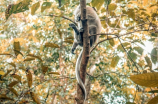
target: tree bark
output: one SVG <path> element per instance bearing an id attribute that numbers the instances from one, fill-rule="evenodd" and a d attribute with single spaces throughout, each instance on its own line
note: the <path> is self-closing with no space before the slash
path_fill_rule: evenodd
<path id="1" fill-rule="evenodd" d="M 84 31 L 83 34 L 83 50 L 81 62 L 80 69 L 80 76 L 83 82 L 84 83 L 85 83 L 86 73 L 86 69 L 89 58 L 90 50 L 90 46 L 89 31 L 87 22 L 86 13 L 86 0 L 80 0 L 81 12 L 81 19 Z M 77 85 L 77 104 L 83 104 L 84 102 L 83 92 L 82 91 L 79 85 Z"/>

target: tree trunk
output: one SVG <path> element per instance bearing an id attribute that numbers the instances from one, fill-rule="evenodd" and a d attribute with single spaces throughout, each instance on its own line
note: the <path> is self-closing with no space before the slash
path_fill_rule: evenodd
<path id="1" fill-rule="evenodd" d="M 86 69 L 89 58 L 90 50 L 90 44 L 89 35 L 89 31 L 87 22 L 86 13 L 86 0 L 80 0 L 81 12 L 81 18 L 84 31 L 83 36 L 83 50 L 81 62 L 80 71 L 80 76 L 83 82 L 84 83 L 85 83 L 86 73 Z M 77 97 L 76 101 L 77 99 L 77 104 L 83 104 L 84 102 L 83 92 L 82 91 L 79 85 L 77 85 Z"/>

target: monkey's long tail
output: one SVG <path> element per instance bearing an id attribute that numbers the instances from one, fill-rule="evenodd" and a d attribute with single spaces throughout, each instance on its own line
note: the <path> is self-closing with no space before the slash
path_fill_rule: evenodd
<path id="1" fill-rule="evenodd" d="M 86 99 L 87 95 L 85 86 L 82 81 L 80 75 L 80 67 L 81 61 L 83 50 L 84 49 L 82 49 L 77 59 L 75 70 L 76 72 L 76 77 L 77 81 L 81 88 L 84 94 L 84 102 Z"/>

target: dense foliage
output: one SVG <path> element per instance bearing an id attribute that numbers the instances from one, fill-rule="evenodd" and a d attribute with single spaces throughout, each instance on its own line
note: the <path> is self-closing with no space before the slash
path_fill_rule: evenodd
<path id="1" fill-rule="evenodd" d="M 73 32 L 69 25 L 69 23 L 73 22 L 73 11 L 80 2 L 77 0 L 0 0 L 0 77 L 0 101 L 5 104 L 8 103 L 15 103 L 22 104 L 27 103 L 31 104 L 35 103 L 40 104 L 75 104 L 76 88 L 77 83 L 75 77 L 75 65 L 77 57 L 80 51 L 79 47 L 73 56 L 70 52 L 73 41 Z M 158 66 L 158 0 L 93 0 L 88 5 L 95 7 L 102 23 L 102 32 L 100 36 L 98 44 L 95 45 L 91 54 L 87 70 L 86 84 L 89 94 L 87 104 L 143 104 L 148 102 L 148 104 L 154 104 L 158 103 L 157 97 L 158 89 L 158 72 L 157 74 Z"/>

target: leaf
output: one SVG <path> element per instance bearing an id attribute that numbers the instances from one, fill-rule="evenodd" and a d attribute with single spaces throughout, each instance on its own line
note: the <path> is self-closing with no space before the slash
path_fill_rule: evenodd
<path id="1" fill-rule="evenodd" d="M 129 17 L 130 18 L 135 19 L 135 14 L 134 9 L 128 9 L 127 13 Z"/>
<path id="2" fill-rule="evenodd" d="M 1 94 L 0 97 L 0 99 L 5 100 L 15 100 L 13 99 L 8 97 L 4 94 Z"/>
<path id="3" fill-rule="evenodd" d="M 133 52 L 129 52 L 130 57 L 128 56 L 129 60 L 130 58 L 131 57 L 134 61 L 137 59 L 137 54 Z"/>
<path id="4" fill-rule="evenodd" d="M 61 39 L 62 37 L 62 33 L 59 28 L 57 30 L 60 36 Z"/>
<path id="5" fill-rule="evenodd" d="M 67 37 L 63 40 L 67 40 L 72 39 L 73 41 L 74 37 L 72 36 L 68 37 Z"/>
<path id="6" fill-rule="evenodd" d="M 11 65 L 15 68 L 16 68 L 16 65 L 13 63 L 8 63 Z"/>
<path id="7" fill-rule="evenodd" d="M 158 104 L 158 96 L 155 97 L 148 102 L 147 104 Z"/>
<path id="8" fill-rule="evenodd" d="M 145 59 L 147 63 L 150 68 L 151 71 L 152 69 L 152 63 L 149 57 L 147 56 L 146 55 Z"/>
<path id="9" fill-rule="evenodd" d="M 12 82 L 7 86 L 12 87 L 19 83 L 18 81 L 14 81 Z"/>
<path id="10" fill-rule="evenodd" d="M 155 72 L 151 73 L 147 73 L 135 75 L 131 75 L 130 78 L 133 82 L 139 85 L 147 87 L 158 87 L 158 72 Z"/>
<path id="11" fill-rule="evenodd" d="M 9 90 L 17 96 L 18 96 L 18 93 L 14 88 L 10 87 Z"/>
<path id="12" fill-rule="evenodd" d="M 60 75 L 58 72 L 50 72 L 47 74 L 53 74 Z"/>
<path id="13" fill-rule="evenodd" d="M 45 47 L 58 48 L 60 47 L 56 44 L 52 43 L 45 43 Z"/>
<path id="14" fill-rule="evenodd" d="M 158 93 L 158 90 L 151 90 L 153 91 L 148 91 L 148 93 Z"/>
<path id="15" fill-rule="evenodd" d="M 24 1 L 17 3 L 19 4 L 12 4 L 8 6 L 5 13 L 6 19 L 7 20 L 8 19 L 10 15 L 14 13 L 14 14 L 26 11 L 26 10 L 30 10 L 29 9 L 28 7 L 31 1 L 32 0 L 22 0 Z"/>
<path id="16" fill-rule="evenodd" d="M 20 42 L 18 41 L 19 42 L 14 42 L 14 52 L 17 57 L 20 51 Z"/>
<path id="17" fill-rule="evenodd" d="M 24 61 L 31 61 L 36 59 L 34 58 L 28 58 L 24 59 Z"/>
<path id="18" fill-rule="evenodd" d="M 120 44 L 119 46 L 118 44 L 117 50 L 120 51 L 124 52 L 124 50 L 122 46 L 123 45 L 125 48 L 132 46 L 131 45 L 131 43 L 127 42 L 123 43 L 122 43 L 122 45 Z"/>
<path id="19" fill-rule="evenodd" d="M 6 73 L 4 71 L 0 71 L 0 75 L 4 75 Z"/>
<path id="20" fill-rule="evenodd" d="M 34 4 L 33 4 L 31 8 L 31 15 L 34 15 L 37 10 L 40 6 L 40 3 L 38 2 Z"/>
<path id="21" fill-rule="evenodd" d="M 109 42 L 112 47 L 113 45 L 114 47 L 115 43 L 114 39 L 110 39 Z"/>
<path id="22" fill-rule="evenodd" d="M 29 56 L 34 57 L 40 60 L 41 61 L 43 61 L 40 56 L 37 56 L 33 54 L 29 54 L 26 56 Z"/>
<path id="23" fill-rule="evenodd" d="M 108 10 L 111 11 L 115 10 L 117 7 L 117 5 L 113 3 L 108 5 Z"/>
<path id="24" fill-rule="evenodd" d="M 0 53 L 0 55 L 10 55 L 12 54 L 6 53 Z"/>
<path id="25" fill-rule="evenodd" d="M 158 35 L 155 33 L 151 33 L 151 36 L 157 37 Z"/>
<path id="26" fill-rule="evenodd" d="M 52 3 L 50 2 L 44 2 L 41 7 L 41 11 L 42 13 L 45 9 L 49 9 L 51 7 Z"/>
<path id="27" fill-rule="evenodd" d="M 141 56 L 143 52 L 143 49 L 140 47 L 134 47 L 133 49 L 137 51 Z"/>
<path id="28" fill-rule="evenodd" d="M 118 56 L 114 56 L 116 57 L 112 58 L 111 65 L 111 67 L 115 68 L 118 63 L 120 59 L 120 57 Z"/>
<path id="29" fill-rule="evenodd" d="M 91 5 L 92 3 L 92 7 L 94 7 L 98 10 L 100 10 L 101 6 L 104 4 L 104 0 L 92 0 Z M 109 2 L 108 6 L 110 4 Z"/>
<path id="30" fill-rule="evenodd" d="M 151 52 L 151 59 L 154 64 L 156 64 L 158 62 L 157 58 L 158 52 L 157 54 L 157 49 L 155 48 L 153 48 Z"/>
<path id="31" fill-rule="evenodd" d="M 73 44 L 74 41 L 72 40 L 65 40 L 64 42 L 71 44 Z"/>
<path id="32" fill-rule="evenodd" d="M 48 68 L 47 66 L 42 66 L 42 72 L 45 74 L 47 72 Z"/>
<path id="33" fill-rule="evenodd" d="M 28 70 L 27 77 L 28 82 L 28 86 L 31 87 L 32 85 L 33 80 L 32 79 L 32 72 L 31 74 L 30 70 Z"/>
<path id="34" fill-rule="evenodd" d="M 32 98 L 34 102 L 37 102 L 35 103 L 40 104 L 40 101 L 38 97 L 36 96 L 38 95 L 33 92 L 30 92 Z"/>
<path id="35" fill-rule="evenodd" d="M 2 79 L 8 75 L 11 71 L 12 70 L 7 70 L 7 73 L 2 76 L 1 79 Z"/>
<path id="36" fill-rule="evenodd" d="M 16 74 L 12 74 L 12 78 L 13 77 L 19 81 L 20 83 L 21 81 L 21 76 L 20 76 Z"/>

